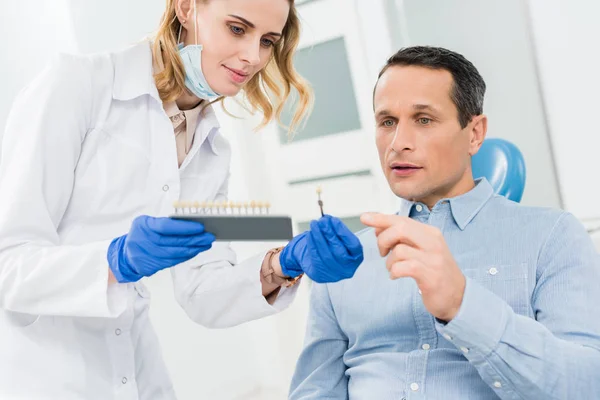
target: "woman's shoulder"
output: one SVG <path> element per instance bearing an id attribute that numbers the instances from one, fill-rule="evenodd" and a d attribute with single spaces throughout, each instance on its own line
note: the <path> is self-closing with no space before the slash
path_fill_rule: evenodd
<path id="1" fill-rule="evenodd" d="M 116 51 L 109 51 L 93 53 L 57 53 L 50 61 L 44 71 L 38 78 L 46 82 L 52 82 L 51 86 L 63 88 L 65 93 L 75 93 L 88 92 L 92 99 L 111 99 L 116 87 L 129 80 L 140 79 L 140 75 L 147 75 L 142 72 L 151 69 L 151 49 L 148 41 L 138 43 Z"/>
<path id="2" fill-rule="evenodd" d="M 56 71 L 67 75 L 72 74 L 78 75 L 83 74 L 95 74 L 110 73 L 114 71 L 116 64 L 126 64 L 140 59 L 145 60 L 151 57 L 151 50 L 149 41 L 143 41 L 116 50 L 90 53 L 68 53 L 64 52 L 58 53 L 50 60 L 49 67 L 55 69 Z"/>
<path id="3" fill-rule="evenodd" d="M 111 67 L 111 60 L 110 53 L 85 54 L 81 53 L 69 53 L 61 52 L 54 55 L 49 61 L 42 75 L 45 79 L 49 79 L 66 86 L 77 85 L 77 82 L 90 81 L 94 78 L 94 80 L 110 73 Z"/>

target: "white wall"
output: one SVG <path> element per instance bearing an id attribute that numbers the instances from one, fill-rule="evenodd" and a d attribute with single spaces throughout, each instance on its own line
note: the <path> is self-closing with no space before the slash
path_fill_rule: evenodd
<path id="1" fill-rule="evenodd" d="M 600 219 L 600 182 L 598 178 L 598 155 L 600 151 L 600 126 L 598 119 L 600 85 L 598 40 L 600 39 L 600 25 L 597 20 L 600 13 L 600 2 L 592 0 L 529 0 L 530 13 L 535 47 L 557 167 L 558 174 L 565 204 L 565 208 L 586 222 Z"/>
<path id="2" fill-rule="evenodd" d="M 26 2 L 26 7 L 23 2 L 15 1 L 4 1 L 0 6 L 0 35 L 3 39 L 0 49 L 0 76 L 2 76 L 2 91 L 0 95 L 0 140 L 4 132 L 6 120 L 15 97 L 20 90 L 41 71 L 55 53 L 75 51 L 75 43 L 66 0 L 55 0 L 51 2 L 44 0 L 34 0 Z"/>
<path id="3" fill-rule="evenodd" d="M 66 0 L 69 5 L 76 34 L 78 50 L 87 53 L 113 50 L 136 42 L 143 38 L 152 34 L 158 26 L 165 4 L 165 0 L 106 0 L 98 1 Z"/>

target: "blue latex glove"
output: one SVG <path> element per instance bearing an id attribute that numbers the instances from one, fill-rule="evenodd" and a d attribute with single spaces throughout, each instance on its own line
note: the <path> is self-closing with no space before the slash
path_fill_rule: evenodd
<path id="1" fill-rule="evenodd" d="M 150 276 L 163 269 L 171 267 L 188 260 L 200 253 L 210 249 L 215 239 L 214 235 L 205 232 L 203 224 L 192 221 L 177 220 L 169 218 L 155 218 L 147 216 L 140 216 L 133 221 L 129 233 L 113 240 L 109 246 L 107 256 L 110 268 L 118 282 L 124 283 L 137 281 L 143 277 Z"/>
<path id="2" fill-rule="evenodd" d="M 280 255 L 280 263 L 282 267 L 282 271 L 286 276 L 295 277 L 304 272 L 314 281 L 318 283 L 331 283 L 352 277 L 364 258 L 362 245 L 357 237 L 337 218 L 327 215 L 316 221 L 311 221 L 310 230 L 295 237 L 282 251 Z"/>

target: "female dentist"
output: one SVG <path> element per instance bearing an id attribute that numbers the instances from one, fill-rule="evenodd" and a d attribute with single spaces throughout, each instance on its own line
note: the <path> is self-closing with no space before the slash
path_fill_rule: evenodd
<path id="1" fill-rule="evenodd" d="M 89 56 L 61 55 L 18 96 L 10 115 L 4 138 L 0 180 L 0 399 L 171 399 L 175 398 L 148 315 L 149 295 L 139 280 L 170 267 L 177 301 L 194 321 L 209 327 L 227 327 L 276 313 L 293 301 L 296 278 L 305 273 L 318 282 L 331 282 L 351 277 L 363 258 L 361 244 L 338 219 L 328 216 L 312 223 L 309 231 L 294 238 L 285 248 L 274 249 L 239 263 L 229 245 L 218 243 L 199 223 L 166 219 L 175 200 L 223 201 L 226 197 L 231 150 L 220 129 L 209 102 L 244 91 L 249 103 L 264 114 L 264 124 L 277 118 L 292 86 L 299 93 L 300 105 L 293 124 L 303 119 L 310 102 L 310 91 L 292 67 L 292 58 L 299 39 L 299 24 L 293 0 L 167 0 L 167 8 L 153 43 L 143 42 L 123 51 Z"/>

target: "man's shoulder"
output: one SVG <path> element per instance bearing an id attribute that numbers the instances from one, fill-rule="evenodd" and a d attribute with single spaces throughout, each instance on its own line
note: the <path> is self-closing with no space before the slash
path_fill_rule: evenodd
<path id="1" fill-rule="evenodd" d="M 530 206 L 517 203 L 499 195 L 494 195 L 480 212 L 480 218 L 486 220 L 497 222 L 504 221 L 518 223 L 519 226 L 532 226 L 541 229 L 545 227 L 553 228 L 560 220 L 574 218 L 571 214 L 559 208 Z"/>

